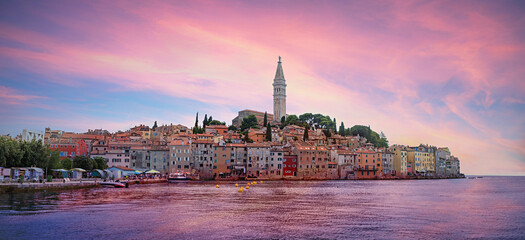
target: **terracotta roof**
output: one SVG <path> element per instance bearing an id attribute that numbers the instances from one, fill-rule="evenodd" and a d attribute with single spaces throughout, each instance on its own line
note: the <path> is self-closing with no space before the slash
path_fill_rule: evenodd
<path id="1" fill-rule="evenodd" d="M 228 143 L 225 145 L 228 147 L 246 147 L 246 145 L 244 144 Z"/>
<path id="2" fill-rule="evenodd" d="M 356 153 L 360 153 L 371 154 L 375 154 L 376 152 L 375 151 L 367 150 L 359 150 L 357 151 L 356 152 Z"/>
<path id="3" fill-rule="evenodd" d="M 136 170 L 127 167 L 117 166 L 113 166 L 116 168 L 120 169 L 124 171 L 134 171 Z"/>

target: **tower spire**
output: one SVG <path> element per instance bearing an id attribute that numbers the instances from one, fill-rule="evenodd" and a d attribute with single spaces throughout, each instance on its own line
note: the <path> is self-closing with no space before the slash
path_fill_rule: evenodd
<path id="1" fill-rule="evenodd" d="M 278 122 L 281 121 L 282 117 L 286 117 L 286 82 L 285 80 L 281 62 L 281 57 L 280 55 L 278 59 L 279 59 L 275 76 L 273 83 L 274 91 L 273 98 L 274 96 L 274 118 L 273 120 Z"/>
<path id="2" fill-rule="evenodd" d="M 279 59 L 277 68 L 274 80 L 285 80 L 283 71 L 281 63 L 281 56 L 279 56 Z"/>

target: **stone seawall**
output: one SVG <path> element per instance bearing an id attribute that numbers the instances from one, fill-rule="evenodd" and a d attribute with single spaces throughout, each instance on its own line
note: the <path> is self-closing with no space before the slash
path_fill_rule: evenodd
<path id="1" fill-rule="evenodd" d="M 72 189 L 91 188 L 96 187 L 100 187 L 99 183 L 102 181 L 75 181 L 73 182 L 58 182 L 36 183 L 25 183 L 19 184 L 21 183 L 0 184 L 0 193 L 13 193 L 24 192 L 45 191 L 63 190 Z"/>

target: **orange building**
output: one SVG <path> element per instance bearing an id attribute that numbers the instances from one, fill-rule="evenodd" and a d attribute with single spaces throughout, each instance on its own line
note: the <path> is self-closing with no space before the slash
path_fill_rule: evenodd
<path id="1" fill-rule="evenodd" d="M 356 150 L 357 157 L 356 155 L 357 166 L 356 170 L 358 179 L 373 179 L 377 178 L 380 174 L 382 170 L 381 161 L 381 154 L 374 151 L 368 150 Z"/>
<path id="2" fill-rule="evenodd" d="M 209 134 L 217 134 L 224 135 L 228 133 L 228 127 L 224 125 L 208 125 L 210 126 L 206 126 L 206 133 Z"/>
<path id="3" fill-rule="evenodd" d="M 293 153 L 298 156 L 298 160 L 297 177 L 305 179 L 326 179 L 328 176 L 328 169 L 329 157 L 328 150 L 324 147 L 315 146 L 307 145 L 306 146 L 300 145 L 296 145 L 293 149 Z"/>

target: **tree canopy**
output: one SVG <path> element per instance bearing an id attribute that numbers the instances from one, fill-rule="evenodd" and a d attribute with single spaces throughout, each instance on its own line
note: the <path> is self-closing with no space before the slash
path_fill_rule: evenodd
<path id="1" fill-rule="evenodd" d="M 351 128 L 350 129 L 350 134 L 354 136 L 358 135 L 366 138 L 368 142 L 369 142 L 375 145 L 373 146 L 380 147 L 388 147 L 388 141 L 385 137 L 381 137 L 378 133 L 374 131 L 368 126 L 358 125 L 356 125 Z"/>
<path id="2" fill-rule="evenodd" d="M 336 124 L 327 114 L 326 116 L 321 114 L 303 113 L 305 114 L 303 114 L 299 116 L 299 120 L 306 123 L 312 127 L 316 129 L 335 129 Z"/>
<path id="3" fill-rule="evenodd" d="M 15 140 L 6 138 L 0 137 L 0 166 L 9 168 L 12 167 L 24 167 L 35 166 L 41 168 L 47 168 L 51 154 L 51 151 L 43 145 L 41 140 L 28 142 L 24 141 L 19 142 Z"/>
<path id="4" fill-rule="evenodd" d="M 243 118 L 240 128 L 241 131 L 243 131 L 250 128 L 254 128 L 257 127 L 258 124 L 257 119 L 255 115 L 252 114 L 247 117 Z"/>
<path id="5" fill-rule="evenodd" d="M 226 125 L 226 124 L 225 122 L 221 122 L 217 120 L 211 120 L 213 121 L 209 121 L 208 124 L 209 125 Z"/>
<path id="6" fill-rule="evenodd" d="M 158 121 L 155 121 L 153 126 L 152 129 L 154 130 L 158 127 L 157 122 Z"/>

